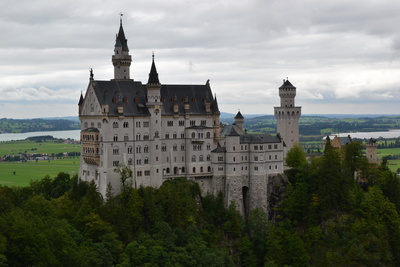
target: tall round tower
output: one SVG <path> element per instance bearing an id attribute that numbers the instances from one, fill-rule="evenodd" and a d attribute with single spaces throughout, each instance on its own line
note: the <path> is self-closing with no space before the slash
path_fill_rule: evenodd
<path id="1" fill-rule="evenodd" d="M 119 31 L 116 37 L 116 41 L 114 50 L 114 54 L 112 57 L 112 61 L 114 68 L 114 80 L 130 80 L 130 67 L 132 59 L 131 60 L 131 55 L 129 54 L 129 50 L 125 36 L 122 24 L 122 18 L 120 21 L 120 26 Z"/>
<path id="2" fill-rule="evenodd" d="M 286 149 L 284 150 L 284 154 L 286 157 L 286 152 L 292 148 L 294 143 L 299 142 L 299 119 L 301 115 L 301 107 L 296 107 L 295 104 L 296 88 L 287 79 L 283 81 L 283 85 L 279 89 L 280 103 L 280 107 L 274 107 L 275 115 L 277 122 L 277 132 L 281 137 L 286 145 Z"/>

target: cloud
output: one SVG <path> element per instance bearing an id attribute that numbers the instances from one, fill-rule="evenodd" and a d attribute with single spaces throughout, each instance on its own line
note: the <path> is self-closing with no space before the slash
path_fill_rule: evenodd
<path id="1" fill-rule="evenodd" d="M 112 78 L 113 72 L 111 61 L 116 34 L 119 26 L 119 12 L 123 13 L 123 25 L 132 57 L 131 77 L 146 83 L 154 50 L 161 83 L 203 83 L 210 78 L 212 88 L 218 97 L 221 111 L 236 112 L 239 107 L 245 113 L 273 113 L 272 107 L 279 104 L 278 88 L 286 76 L 298 88 L 296 102 L 302 105 L 307 112 L 316 113 L 343 105 L 340 111 L 350 113 L 353 107 L 356 112 L 388 112 L 389 103 L 398 100 L 400 94 L 399 55 L 400 41 L 399 18 L 397 13 L 400 3 L 394 0 L 343 1 L 292 0 L 274 1 L 252 0 L 228 1 L 224 0 L 184 1 L 138 0 L 133 7 L 121 0 L 92 3 L 74 0 L 53 2 L 39 0 L 33 5 L 26 0 L 17 1 L 5 0 L 0 2 L 0 59 L 0 102 L 7 103 L 46 101 L 55 101 L 69 104 L 79 98 L 80 92 L 86 90 L 90 68 L 94 68 L 95 78 L 105 80 Z M 36 112 L 33 105 L 31 115 Z"/>

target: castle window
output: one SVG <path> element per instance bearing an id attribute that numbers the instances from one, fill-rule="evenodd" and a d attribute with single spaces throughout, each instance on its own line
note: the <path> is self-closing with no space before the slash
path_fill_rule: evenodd
<path id="1" fill-rule="evenodd" d="M 169 133 L 166 133 L 165 135 L 165 139 L 169 139 Z"/>
<path id="2" fill-rule="evenodd" d="M 195 138 L 195 132 L 192 132 L 191 137 L 191 138 Z"/>
<path id="3" fill-rule="evenodd" d="M 203 155 L 200 155 L 199 157 L 199 161 L 203 161 Z"/>
<path id="4" fill-rule="evenodd" d="M 184 139 L 185 137 L 184 133 L 182 131 L 181 136 L 181 138 Z"/>
<path id="5" fill-rule="evenodd" d="M 211 149 L 211 145 L 209 144 L 207 144 L 207 150 L 210 150 Z"/>
<path id="6" fill-rule="evenodd" d="M 141 146 L 137 146 L 136 149 L 136 153 L 141 153 Z"/>
<path id="7" fill-rule="evenodd" d="M 181 144 L 181 151 L 184 151 L 185 149 L 185 145 L 183 144 Z"/>
<path id="8" fill-rule="evenodd" d="M 224 170 L 222 166 L 219 166 L 218 169 L 218 171 L 223 171 Z"/>
<path id="9" fill-rule="evenodd" d="M 206 125 L 206 120 L 201 120 L 201 125 L 204 126 Z"/>
<path id="10" fill-rule="evenodd" d="M 223 156 L 218 156 L 218 161 L 223 161 L 224 160 Z"/>
<path id="11" fill-rule="evenodd" d="M 145 170 L 144 173 L 145 176 L 150 176 L 150 170 Z"/>
<path id="12" fill-rule="evenodd" d="M 263 145 L 260 145 L 260 150 L 263 150 Z"/>
<path id="13" fill-rule="evenodd" d="M 124 136 L 124 141 L 128 141 L 129 139 L 128 135 L 126 133 Z"/>
<path id="14" fill-rule="evenodd" d="M 128 165 L 133 165 L 133 160 L 130 158 L 128 161 Z"/>
<path id="15" fill-rule="evenodd" d="M 190 120 L 190 126 L 195 126 L 195 120 Z"/>
<path id="16" fill-rule="evenodd" d="M 113 161 L 113 165 L 114 167 L 119 166 L 119 161 Z"/>
<path id="17" fill-rule="evenodd" d="M 211 161 L 211 156 L 209 155 L 207 155 L 207 159 L 206 157 L 207 161 Z"/>
<path id="18" fill-rule="evenodd" d="M 124 122 L 123 124 L 123 128 L 128 128 L 129 124 L 128 122 Z"/>
<path id="19" fill-rule="evenodd" d="M 168 149 L 167 148 L 166 144 L 162 144 L 161 149 L 162 152 L 164 152 Z"/>
<path id="20" fill-rule="evenodd" d="M 209 132 L 206 133 L 206 138 L 211 138 L 211 133 Z"/>
<path id="21" fill-rule="evenodd" d="M 113 128 L 118 128 L 118 122 L 113 122 Z"/>
<path id="22" fill-rule="evenodd" d="M 139 140 L 137 141 L 141 140 L 141 134 L 140 133 L 136 135 L 136 140 Z"/>
<path id="23" fill-rule="evenodd" d="M 169 127 L 173 127 L 173 121 L 167 121 L 167 126 Z"/>
<path id="24" fill-rule="evenodd" d="M 134 147 L 130 146 L 128 148 L 128 154 L 132 154 L 133 152 L 133 148 Z"/>
<path id="25" fill-rule="evenodd" d="M 149 136 L 150 135 L 146 134 L 143 136 L 143 140 L 149 140 Z"/>
<path id="26" fill-rule="evenodd" d="M 209 165 L 207 168 L 207 172 L 211 172 L 211 167 Z"/>
<path id="27" fill-rule="evenodd" d="M 179 122 L 179 126 L 184 126 L 185 124 L 183 120 L 180 120 Z"/>
<path id="28" fill-rule="evenodd" d="M 254 171 L 258 171 L 258 166 L 254 166 Z"/>
<path id="29" fill-rule="evenodd" d="M 101 123 L 99 121 L 97 124 L 97 128 L 101 128 Z"/>
<path id="30" fill-rule="evenodd" d="M 254 156 L 254 161 L 258 161 L 258 156 Z"/>
<path id="31" fill-rule="evenodd" d="M 116 135 L 114 135 L 113 139 L 116 143 L 118 140 L 118 136 Z"/>
<path id="32" fill-rule="evenodd" d="M 254 150 L 258 150 L 258 145 L 254 145 Z"/>
<path id="33" fill-rule="evenodd" d="M 177 151 L 177 144 L 174 144 L 173 147 L 173 151 Z"/>
<path id="34" fill-rule="evenodd" d="M 272 158 L 271 154 L 270 156 L 269 154 L 269 160 L 273 159 Z"/>
<path id="35" fill-rule="evenodd" d="M 192 171 L 193 169 L 193 173 L 196 173 L 196 167 L 193 167 Z"/>
<path id="36" fill-rule="evenodd" d="M 144 159 L 144 164 L 149 164 L 149 159 L 147 158 Z"/>
<path id="37" fill-rule="evenodd" d="M 234 145 L 232 148 L 234 152 L 236 148 L 235 147 Z"/>
<path id="38" fill-rule="evenodd" d="M 278 149 L 278 145 L 276 143 L 274 146 L 274 149 Z"/>
<path id="39" fill-rule="evenodd" d="M 192 155 L 192 162 L 196 162 L 196 156 L 194 155 Z"/>
<path id="40" fill-rule="evenodd" d="M 173 133 L 173 139 L 177 139 L 177 133 Z"/>
<path id="41" fill-rule="evenodd" d="M 139 122 L 141 121 L 137 121 L 136 123 L 136 127 L 139 128 L 140 128 L 141 123 Z"/>
<path id="42" fill-rule="evenodd" d="M 272 146 L 270 145 L 268 145 L 268 149 L 272 149 Z"/>
<path id="43" fill-rule="evenodd" d="M 144 148 L 144 153 L 148 153 L 149 147 L 146 145 Z"/>
<path id="44" fill-rule="evenodd" d="M 276 156 L 275 154 L 275 160 L 279 159 L 278 158 L 277 154 Z"/>
<path id="45" fill-rule="evenodd" d="M 149 127 L 149 123 L 150 122 L 147 121 L 143 122 L 143 127 Z"/>
<path id="46" fill-rule="evenodd" d="M 159 138 L 159 132 L 157 130 L 155 133 L 155 138 Z"/>
<path id="47" fill-rule="evenodd" d="M 140 177 L 142 176 L 142 171 L 137 171 L 137 176 Z"/>
<path id="48" fill-rule="evenodd" d="M 137 159 L 137 160 L 136 164 L 139 165 L 141 165 L 141 159 Z"/>
<path id="49" fill-rule="evenodd" d="M 203 170 L 203 167 L 200 167 L 200 171 L 202 174 Z"/>

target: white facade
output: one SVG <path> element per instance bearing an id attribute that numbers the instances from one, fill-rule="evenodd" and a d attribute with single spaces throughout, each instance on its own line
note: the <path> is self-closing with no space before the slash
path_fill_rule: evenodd
<path id="1" fill-rule="evenodd" d="M 165 180 L 183 177 L 198 182 L 204 194 L 224 194 L 227 206 L 233 200 L 238 208 L 244 214 L 252 208 L 260 207 L 268 211 L 268 185 L 270 177 L 283 173 L 283 142 L 279 136 L 263 135 L 250 135 L 243 131 L 244 118 L 239 112 L 235 119 L 235 124 L 221 127 L 217 100 L 213 95 L 208 81 L 202 85 L 164 85 L 159 82 L 154 60 L 154 55 L 147 85 L 129 78 L 130 60 L 121 70 L 120 53 L 125 52 L 123 56 L 130 59 L 125 38 L 121 24 L 114 51 L 113 62 L 115 73 L 114 79 L 107 81 L 94 80 L 92 72 L 85 96 L 81 95 L 79 103 L 79 116 L 81 123 L 81 136 L 82 148 L 79 178 L 85 181 L 94 181 L 104 197 L 109 183 L 117 194 L 121 189 L 120 175 L 114 171 L 117 166 L 128 166 L 132 173 L 132 183 L 135 188 L 142 186 L 160 187 Z"/>

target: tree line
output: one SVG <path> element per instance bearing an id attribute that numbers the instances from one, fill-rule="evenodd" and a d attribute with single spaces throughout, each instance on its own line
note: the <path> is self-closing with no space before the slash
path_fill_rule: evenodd
<path id="1" fill-rule="evenodd" d="M 333 149 L 328 141 L 323 156 L 307 159 L 301 146 L 296 146 L 287 153 L 287 163 L 290 168 L 287 172 L 288 181 L 286 195 L 274 211 L 272 220 L 260 209 L 252 210 L 245 220 L 232 205 L 227 206 L 222 195 L 202 195 L 197 183 L 182 178 L 164 182 L 160 188 L 143 187 L 136 189 L 132 187 L 130 169 L 122 166 L 115 168 L 121 178 L 122 189 L 118 195 L 109 185 L 105 198 L 98 192 L 95 184 L 82 181 L 63 172 L 54 178 L 46 177 L 41 180 L 33 181 L 26 187 L 14 187 L 0 186 L 0 266 L 191 266 L 400 266 L 400 183 L 398 177 L 388 169 L 385 160 L 381 164 L 370 165 L 362 154 L 362 143 L 352 142 L 340 150 Z"/>

